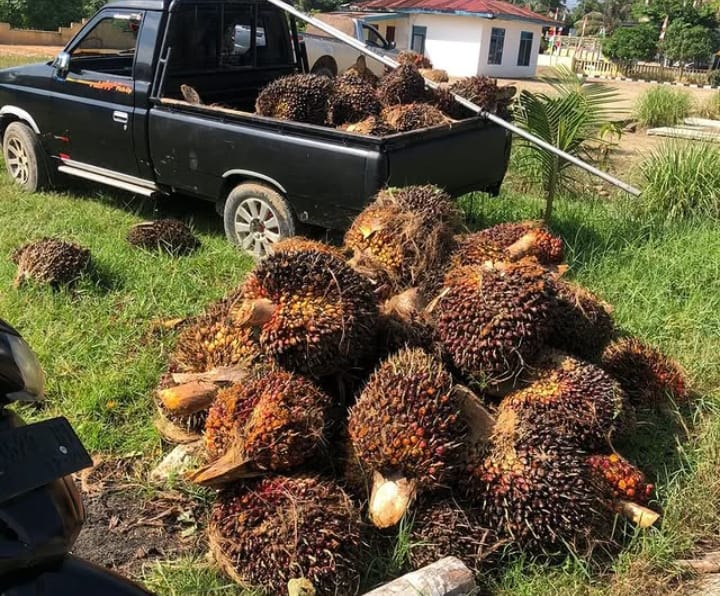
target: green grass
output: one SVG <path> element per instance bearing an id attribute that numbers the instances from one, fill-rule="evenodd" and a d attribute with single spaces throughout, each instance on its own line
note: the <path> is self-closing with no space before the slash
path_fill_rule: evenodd
<path id="1" fill-rule="evenodd" d="M 639 97 L 634 110 L 634 116 L 642 127 L 652 127 L 671 126 L 680 122 L 691 113 L 693 104 L 690 94 L 685 91 L 673 89 L 662 86 L 654 86 Z"/>
<path id="2" fill-rule="evenodd" d="M 642 211 L 649 216 L 663 220 L 698 219 L 720 221 L 720 148 L 713 143 L 668 141 L 658 149 L 652 152 L 640 166 L 640 170 L 644 184 L 641 205 Z"/>
<path id="3" fill-rule="evenodd" d="M 92 187 L 78 187 L 67 193 L 27 195 L 16 190 L 2 174 L 0 184 L 0 315 L 17 326 L 38 353 L 48 376 L 48 401 L 44 410 L 24 412 L 34 418 L 66 414 L 90 450 L 120 453 L 143 451 L 151 461 L 159 454 L 160 442 L 151 424 L 152 409 L 150 395 L 164 366 L 173 337 L 150 334 L 152 320 L 194 314 L 241 281 L 251 263 L 226 243 L 219 220 L 208 205 L 161 203 L 162 213 L 190 217 L 204 244 L 196 255 L 178 259 L 134 250 L 123 240 L 129 226 L 151 214 L 151 205 Z M 716 223 L 699 218 L 691 222 L 673 221 L 661 226 L 633 216 L 638 210 L 624 199 L 601 201 L 589 196 L 579 200 L 564 199 L 557 204 L 553 226 L 569 243 L 570 275 L 615 305 L 615 318 L 625 332 L 636 334 L 673 355 L 687 368 L 699 397 L 695 407 L 665 414 L 641 413 L 641 426 L 631 442 L 620 447 L 654 475 L 664 513 L 660 527 L 628 537 L 626 549 L 610 562 L 572 558 L 554 565 L 517 558 L 483 581 L 489 592 L 506 595 L 638 594 L 688 593 L 672 561 L 691 552 L 701 542 L 711 551 L 720 548 L 720 345 L 720 237 Z M 84 243 L 92 250 L 96 271 L 71 292 L 29 287 L 12 289 L 15 268 L 6 258 L 17 245 L 47 235 L 58 235 Z M 239 591 L 201 559 L 181 559 L 147 567 L 141 579 L 159 594 L 235 594 Z M 476 194 L 462 200 L 471 226 L 539 216 L 544 202 L 505 190 L 499 199 Z M 367 573 L 369 583 L 384 573 L 397 573 L 411 547 L 404 531 L 395 545 L 385 543 Z"/>
<path id="4" fill-rule="evenodd" d="M 176 259 L 162 253 L 149 253 L 135 249 L 124 240 L 129 226 L 139 221 L 143 204 L 121 195 L 114 196 L 95 189 L 73 194 L 25 194 L 15 189 L 4 175 L 0 180 L 0 286 L 0 313 L 26 336 L 45 368 L 47 379 L 47 404 L 38 417 L 61 413 L 70 419 L 89 450 L 121 453 L 159 448 L 159 442 L 150 422 L 151 404 L 149 396 L 166 361 L 168 338 L 155 338 L 151 332 L 152 320 L 192 315 L 241 281 L 252 262 L 227 243 L 216 220 L 206 205 L 200 205 L 204 217 L 196 222 L 204 247 L 193 256 Z M 57 236 L 82 243 L 91 250 L 94 270 L 73 290 L 55 290 L 39 287 L 12 288 L 16 268 L 7 258 L 15 247 L 44 236 Z"/>

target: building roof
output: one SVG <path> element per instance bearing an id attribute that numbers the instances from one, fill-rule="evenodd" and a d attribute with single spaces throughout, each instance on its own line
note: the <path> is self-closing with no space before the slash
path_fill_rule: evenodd
<path id="1" fill-rule="evenodd" d="M 351 4 L 353 9 L 367 11 L 379 11 L 383 10 L 404 13 L 427 13 L 452 14 L 490 18 L 530 21 L 541 24 L 554 25 L 557 21 L 549 17 L 534 12 L 528 9 L 499 0 L 361 0 Z"/>

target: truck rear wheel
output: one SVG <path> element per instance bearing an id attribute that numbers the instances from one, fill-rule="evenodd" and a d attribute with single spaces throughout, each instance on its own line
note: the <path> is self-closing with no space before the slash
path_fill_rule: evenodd
<path id="1" fill-rule="evenodd" d="M 244 183 L 235 187 L 229 194 L 224 207 L 224 224 L 226 235 L 230 241 L 261 259 L 269 253 L 271 245 L 295 234 L 296 224 L 291 208 L 284 197 L 274 190 L 264 185 L 253 183 Z"/>
<path id="2" fill-rule="evenodd" d="M 33 192 L 43 189 L 49 185 L 49 176 L 43 150 L 35 133 L 26 125 L 20 122 L 14 122 L 9 124 L 5 132 L 3 142 L 3 154 L 7 170 L 14 182 L 26 191 Z"/>

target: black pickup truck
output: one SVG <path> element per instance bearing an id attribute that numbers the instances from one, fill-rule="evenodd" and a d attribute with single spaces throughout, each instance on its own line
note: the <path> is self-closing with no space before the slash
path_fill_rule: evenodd
<path id="1" fill-rule="evenodd" d="M 477 189 L 497 194 L 507 167 L 511 139 L 504 129 L 479 117 L 380 138 L 325 127 L 261 117 L 252 113 L 259 90 L 277 77 L 308 70 L 294 19 L 265 0 L 122 0 L 109 3 L 92 18 L 54 61 L 0 71 L 0 129 L 6 166 L 14 180 L 31 192 L 49 185 L 60 174 L 84 178 L 146 196 L 179 193 L 214 202 L 224 218 L 228 239 L 261 256 L 272 242 L 294 233 L 298 221 L 342 230 L 371 197 L 383 186 L 434 183 L 457 195 Z M 181 85 L 193 86 L 204 100 L 203 106 L 184 100 Z"/>

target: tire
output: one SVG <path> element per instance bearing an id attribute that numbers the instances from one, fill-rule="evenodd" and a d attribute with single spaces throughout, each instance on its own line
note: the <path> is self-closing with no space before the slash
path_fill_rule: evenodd
<path id="1" fill-rule="evenodd" d="M 323 56 L 316 61 L 311 70 L 311 73 L 316 75 L 325 76 L 332 79 L 336 76 L 338 71 L 337 66 L 334 60 L 327 56 Z"/>
<path id="2" fill-rule="evenodd" d="M 335 78 L 335 73 L 329 68 L 324 66 L 314 69 L 312 73 L 313 74 L 327 77 L 331 79 Z"/>
<path id="3" fill-rule="evenodd" d="M 292 210 L 285 198 L 274 190 L 264 185 L 253 183 L 242 183 L 234 188 L 228 195 L 224 208 L 224 225 L 226 236 L 230 242 L 253 254 L 256 258 L 264 258 L 268 253 L 271 245 L 283 239 L 295 235 L 296 223 Z"/>
<path id="4" fill-rule="evenodd" d="M 50 179 L 44 152 L 36 135 L 26 124 L 19 122 L 13 122 L 6 129 L 3 141 L 3 154 L 7 170 L 10 176 L 17 185 L 29 192 L 34 192 L 47 188 L 50 184 Z"/>

